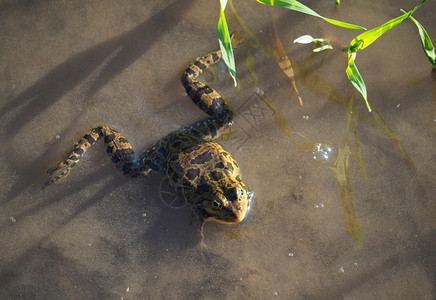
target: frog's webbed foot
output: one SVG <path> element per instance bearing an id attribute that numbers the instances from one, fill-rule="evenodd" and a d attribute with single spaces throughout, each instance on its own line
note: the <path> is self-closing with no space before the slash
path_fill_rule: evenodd
<path id="1" fill-rule="evenodd" d="M 48 170 L 47 173 L 50 177 L 50 180 L 47 181 L 42 188 L 43 189 L 52 184 L 61 180 L 67 176 L 72 167 L 64 164 L 64 162 L 62 162 L 59 166 Z"/>

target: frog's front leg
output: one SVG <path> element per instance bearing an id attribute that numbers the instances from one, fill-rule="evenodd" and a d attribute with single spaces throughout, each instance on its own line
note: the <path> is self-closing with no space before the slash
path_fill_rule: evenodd
<path id="1" fill-rule="evenodd" d="M 162 167 L 163 160 L 161 150 L 155 147 L 151 148 L 144 153 L 139 160 L 137 158 L 129 142 L 120 133 L 106 125 L 102 124 L 95 127 L 88 133 L 83 136 L 77 143 L 67 158 L 56 167 L 47 171 L 51 178 L 45 185 L 46 186 L 59 181 L 65 178 L 73 167 L 78 163 L 80 159 L 90 147 L 103 137 L 108 155 L 120 171 L 127 176 L 132 177 L 139 177 L 144 176 L 153 171 L 159 171 Z"/>

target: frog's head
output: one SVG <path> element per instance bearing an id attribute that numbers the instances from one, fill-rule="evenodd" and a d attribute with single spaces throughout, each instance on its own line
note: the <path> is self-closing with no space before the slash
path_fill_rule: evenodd
<path id="1" fill-rule="evenodd" d="M 253 190 L 250 185 L 238 180 L 234 180 L 223 185 L 220 185 L 203 194 L 195 206 L 196 213 L 203 219 L 209 221 L 214 221 L 223 224 L 235 224 L 241 222 L 247 214 L 249 210 L 250 204 L 253 194 Z"/>

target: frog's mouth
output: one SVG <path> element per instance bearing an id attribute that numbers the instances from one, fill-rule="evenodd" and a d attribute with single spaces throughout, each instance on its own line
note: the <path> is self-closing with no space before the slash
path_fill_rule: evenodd
<path id="1" fill-rule="evenodd" d="M 247 201 L 244 213 L 236 214 L 235 214 L 233 219 L 231 220 L 227 220 L 215 217 L 216 216 L 211 216 L 205 219 L 205 221 L 210 221 L 225 225 L 233 225 L 237 224 L 241 222 L 246 218 L 249 213 L 253 196 L 254 195 L 253 190 L 248 184 L 246 187 L 247 197 Z"/>

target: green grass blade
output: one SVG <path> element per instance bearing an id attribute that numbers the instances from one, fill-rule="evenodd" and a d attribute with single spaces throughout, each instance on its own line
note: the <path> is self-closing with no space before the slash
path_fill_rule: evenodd
<path id="1" fill-rule="evenodd" d="M 429 36 L 423 26 L 415 19 L 411 16 L 410 15 L 410 19 L 414 22 L 417 27 L 418 28 L 422 46 L 426 56 L 433 66 L 433 68 L 436 68 L 436 58 L 435 49 L 433 45 Z"/>
<path id="2" fill-rule="evenodd" d="M 328 18 L 320 16 L 323 20 L 327 22 L 336 26 L 345 28 L 349 29 L 360 30 L 366 30 L 366 28 L 361 26 L 348 23 L 340 21 L 333 19 Z"/>
<path id="3" fill-rule="evenodd" d="M 383 34 L 405 20 L 422 4 L 427 0 L 424 0 L 416 6 L 411 10 L 398 17 L 391 20 L 380 26 L 367 31 L 359 35 L 351 41 L 349 46 L 347 49 L 348 52 L 356 52 L 361 50 L 367 47 L 371 44 Z"/>
<path id="4" fill-rule="evenodd" d="M 366 103 L 367 108 L 371 113 L 371 109 L 369 104 L 367 100 L 367 93 L 366 86 L 355 64 L 354 65 L 354 60 L 356 56 L 356 53 L 348 53 L 348 65 L 346 69 L 346 73 L 348 78 L 355 88 L 360 92 L 364 99 Z"/>
<path id="5" fill-rule="evenodd" d="M 225 63 L 232 78 L 233 78 L 235 86 L 237 85 L 236 76 L 236 69 L 234 57 L 229 33 L 226 20 L 224 13 L 225 8 L 227 4 L 227 0 L 220 0 L 221 7 L 220 10 L 220 14 L 216 29 L 223 60 Z"/>
<path id="6" fill-rule="evenodd" d="M 297 1 L 293 0 L 255 0 L 258 2 L 266 5 L 275 6 L 281 7 L 293 10 L 313 16 L 321 18 L 325 21 L 334 25 L 345 28 L 359 30 L 366 30 L 366 28 L 356 25 L 324 17 L 320 15 L 308 7 Z"/>

